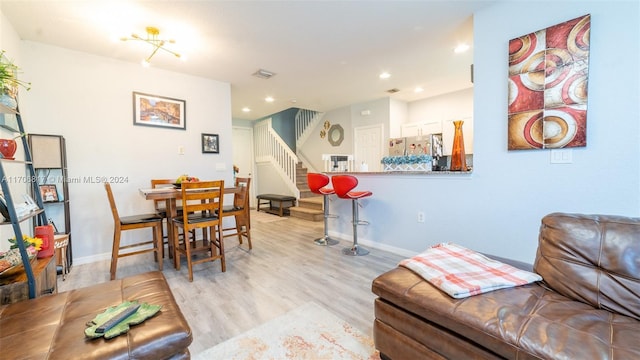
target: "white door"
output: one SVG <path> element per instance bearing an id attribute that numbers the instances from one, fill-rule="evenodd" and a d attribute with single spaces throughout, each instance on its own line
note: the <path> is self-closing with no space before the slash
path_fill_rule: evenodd
<path id="1" fill-rule="evenodd" d="M 237 127 L 232 127 L 233 155 L 233 164 L 239 168 L 238 177 L 247 177 L 251 178 L 250 195 L 250 205 L 255 206 L 255 186 L 257 179 L 253 178 L 254 168 L 253 128 Z"/>
<path id="2" fill-rule="evenodd" d="M 369 172 L 377 172 L 381 171 L 381 167 L 380 162 L 383 156 L 383 145 L 384 143 L 382 138 L 384 129 L 382 124 L 377 125 L 354 128 L 354 153 L 355 171 L 360 171 L 361 164 L 367 164 Z"/>

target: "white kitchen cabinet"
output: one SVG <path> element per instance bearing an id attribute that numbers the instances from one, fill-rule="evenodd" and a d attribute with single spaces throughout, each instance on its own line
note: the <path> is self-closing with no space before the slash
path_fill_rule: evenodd
<path id="1" fill-rule="evenodd" d="M 403 124 L 401 127 L 401 136 L 403 137 L 426 136 L 430 134 L 442 132 L 442 122 L 438 120 L 436 121 L 428 121 L 424 122 Z"/>

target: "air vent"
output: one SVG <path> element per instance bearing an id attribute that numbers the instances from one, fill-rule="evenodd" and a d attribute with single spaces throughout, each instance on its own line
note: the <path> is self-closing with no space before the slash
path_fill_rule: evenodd
<path id="1" fill-rule="evenodd" d="M 264 70 L 265 69 L 260 69 L 251 75 L 263 79 L 269 79 L 276 74 L 270 71 Z"/>
<path id="2" fill-rule="evenodd" d="M 400 90 L 396 88 L 392 88 L 392 89 L 387 90 L 387 93 L 393 94 L 399 92 Z"/>

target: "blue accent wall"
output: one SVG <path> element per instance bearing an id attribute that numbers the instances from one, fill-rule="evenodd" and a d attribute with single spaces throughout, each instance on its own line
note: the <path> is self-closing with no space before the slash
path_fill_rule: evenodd
<path id="1" fill-rule="evenodd" d="M 275 114 L 274 114 L 264 118 L 272 118 L 272 127 L 280 136 L 295 154 L 296 150 L 295 120 L 296 113 L 300 110 L 297 108 L 291 108 Z"/>

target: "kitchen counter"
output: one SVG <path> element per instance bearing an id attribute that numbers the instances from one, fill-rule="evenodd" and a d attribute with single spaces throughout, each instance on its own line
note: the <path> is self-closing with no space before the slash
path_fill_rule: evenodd
<path id="1" fill-rule="evenodd" d="M 451 175 L 470 176 L 473 172 L 472 170 L 466 171 L 446 171 L 391 171 L 369 172 L 360 172 L 352 171 L 354 172 L 344 171 L 326 172 L 324 173 L 330 176 L 333 175 L 351 175 L 355 176 L 364 175 L 426 175 L 430 176 L 447 175 Z"/>

